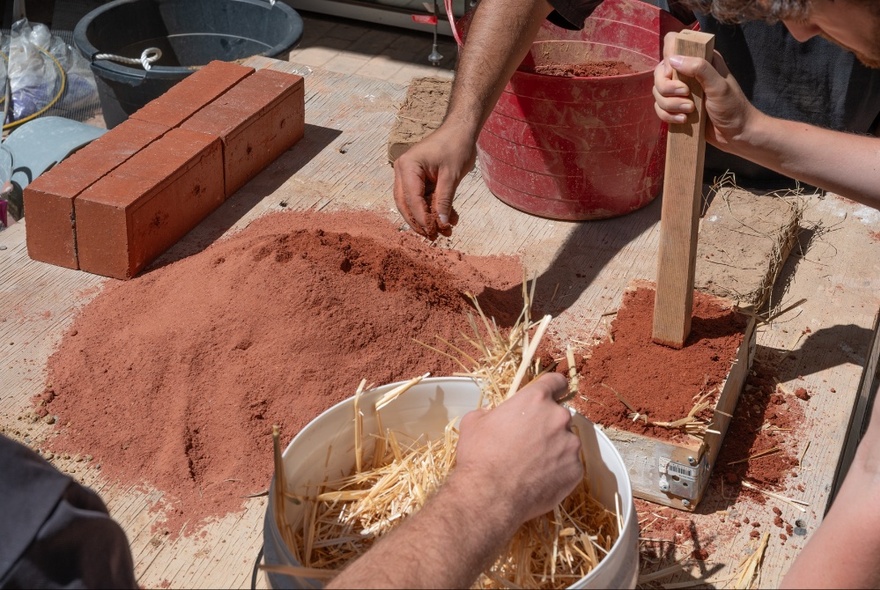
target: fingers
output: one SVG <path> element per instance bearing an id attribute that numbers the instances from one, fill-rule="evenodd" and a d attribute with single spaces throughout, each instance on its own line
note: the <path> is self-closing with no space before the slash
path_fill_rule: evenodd
<path id="1" fill-rule="evenodd" d="M 655 69 L 653 95 L 655 100 L 654 109 L 659 118 L 668 123 L 686 123 L 688 113 L 693 113 L 695 106 L 688 86 L 683 80 L 673 78 L 673 72 L 695 79 L 703 89 L 706 96 L 720 96 L 727 91 L 727 67 L 720 55 L 716 52 L 711 63 L 701 58 L 676 55 L 668 55 Z"/>
<path id="2" fill-rule="evenodd" d="M 687 84 L 673 75 L 674 71 L 669 61 L 671 56 L 668 56 L 655 67 L 654 74 L 654 86 L 652 90 L 655 101 L 654 106 L 655 112 L 661 120 L 667 123 L 685 123 L 687 114 L 694 110 L 694 104 L 690 96 L 690 90 Z M 675 43 L 670 46 L 670 38 L 674 43 L 674 36 L 667 35 L 665 53 L 670 52 Z"/>
<path id="3" fill-rule="evenodd" d="M 448 223 L 445 227 L 441 226 L 438 219 L 438 230 L 440 235 L 447 237 L 451 236 L 452 232 L 452 228 L 457 225 L 459 220 L 459 216 L 457 212 L 454 208 L 450 208 L 450 213 L 448 217 Z"/>
<path id="4" fill-rule="evenodd" d="M 438 181 L 432 197 L 432 207 L 436 214 L 437 225 L 440 233 L 446 236 L 450 235 L 452 227 L 457 223 L 458 219 L 457 213 L 454 213 L 452 205 L 455 191 L 457 187 L 451 175 L 441 170 L 438 176 Z"/>
<path id="5" fill-rule="evenodd" d="M 439 234 L 446 236 L 451 235 L 452 227 L 458 223 L 458 214 L 452 206 L 456 183 L 447 176 L 435 185 L 427 171 L 417 162 L 413 162 L 401 156 L 395 165 L 394 199 L 398 210 L 413 230 L 431 240 L 435 240 Z"/>
<path id="6" fill-rule="evenodd" d="M 470 128 L 464 128 L 453 124 L 445 123 L 397 159 L 395 166 L 394 196 L 396 204 L 401 213 L 414 230 L 432 240 L 440 233 L 450 236 L 452 228 L 458 222 L 458 216 L 452 205 L 455 191 L 460 181 L 474 167 L 476 156 L 475 139 Z"/>
<path id="7" fill-rule="evenodd" d="M 664 37 L 663 55 L 665 59 L 670 56 L 675 54 L 675 46 L 678 33 L 676 32 L 668 32 Z"/>
<path id="8" fill-rule="evenodd" d="M 572 414 L 568 409 L 553 401 L 567 389 L 567 380 L 559 373 L 549 373 L 533 381 L 494 409 L 471 412 L 462 417 L 456 459 L 456 470 L 464 470 L 472 480 L 479 479 L 479 487 L 491 486 L 513 504 L 512 512 L 524 521 L 551 510 L 583 479 L 583 466 L 580 459 L 581 438 L 572 432 Z"/>
<path id="9" fill-rule="evenodd" d="M 693 102 L 689 96 L 682 97 L 677 95 L 670 96 L 663 93 L 663 89 L 659 87 L 656 83 L 653 90 L 655 112 L 660 119 L 667 123 L 682 123 L 686 122 L 687 114 L 693 112 L 695 107 Z"/>
<path id="10" fill-rule="evenodd" d="M 426 175 L 420 166 L 416 163 L 410 163 L 403 154 L 396 162 L 394 168 L 394 200 L 399 211 L 411 228 L 418 233 L 430 239 L 436 235 L 436 225 L 429 212 L 428 203 L 425 198 L 426 186 Z"/>
<path id="11" fill-rule="evenodd" d="M 679 74 L 695 78 L 706 91 L 717 90 L 724 84 L 724 80 L 721 75 L 710 62 L 702 58 L 676 55 L 668 57 L 668 64 Z M 716 53 L 712 61 L 718 60 L 723 64 L 723 59 Z"/>

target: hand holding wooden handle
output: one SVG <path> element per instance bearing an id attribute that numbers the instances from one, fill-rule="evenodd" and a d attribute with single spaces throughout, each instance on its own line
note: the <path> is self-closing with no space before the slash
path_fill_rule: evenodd
<path id="1" fill-rule="evenodd" d="M 696 107 L 685 123 L 670 125 L 667 141 L 666 161 L 662 202 L 660 238 L 653 326 L 653 342 L 681 349 L 690 333 L 692 310 L 699 214 L 702 194 L 702 181 L 705 151 L 705 107 L 703 101 L 703 89 L 695 79 L 679 75 L 675 71 L 674 76 L 688 84 Z M 686 30 L 677 34 L 675 52 L 680 55 L 711 59 L 714 48 L 714 35 Z"/>

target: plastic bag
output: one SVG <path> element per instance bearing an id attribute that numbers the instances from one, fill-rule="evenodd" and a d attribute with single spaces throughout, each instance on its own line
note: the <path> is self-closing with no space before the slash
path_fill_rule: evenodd
<path id="1" fill-rule="evenodd" d="M 97 84 L 88 61 L 75 49 L 56 36 L 52 36 L 48 51 L 59 63 L 66 76 L 66 89 L 58 109 L 66 111 L 72 111 L 97 102 L 98 98 Z"/>
<path id="2" fill-rule="evenodd" d="M 4 124 L 19 121 L 50 111 L 60 115 L 97 101 L 97 86 L 87 61 L 60 38 L 52 35 L 47 26 L 38 23 L 32 24 L 23 19 L 14 23 L 8 39 L 2 43 L 3 52 L 7 58 L 7 77 L 11 92 L 11 101 Z"/>
<path id="3" fill-rule="evenodd" d="M 0 55 L 0 123 L 5 124 L 7 117 L 7 112 L 9 109 L 9 104 L 7 90 L 7 67 L 8 59 L 5 53 Z M 2 47 L 2 34 L 0 34 L 0 47 Z"/>

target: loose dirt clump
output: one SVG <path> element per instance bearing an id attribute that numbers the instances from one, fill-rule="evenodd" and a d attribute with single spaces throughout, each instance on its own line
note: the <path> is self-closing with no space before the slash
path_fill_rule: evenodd
<path id="1" fill-rule="evenodd" d="M 436 345 L 435 336 L 454 342 L 467 328 L 468 291 L 477 295 L 485 312 L 510 327 L 523 307 L 516 284 L 522 279 L 521 264 L 512 257 L 477 258 L 434 248 L 410 232 L 400 232 L 390 222 L 369 213 L 290 213 L 272 214 L 198 254 L 147 273 L 131 281 L 111 285 L 81 311 L 50 361 L 46 392 L 34 401 L 58 418 L 59 430 L 49 446 L 57 451 L 90 452 L 101 465 L 105 477 L 130 485 L 146 484 L 164 492 L 169 510 L 167 527 L 173 534 L 185 520 L 197 521 L 241 508 L 244 497 L 267 489 L 272 471 L 272 424 L 280 424 L 286 440 L 324 410 L 354 393 L 361 378 L 378 385 L 430 372 L 442 376 L 459 370 L 453 361 L 414 342 L 414 337 Z"/>
<path id="2" fill-rule="evenodd" d="M 778 491 L 786 478 L 790 476 L 798 465 L 793 438 L 797 429 L 802 429 L 804 413 L 796 396 L 783 393 L 776 383 L 774 366 L 764 360 L 756 358 L 726 435 L 717 460 L 713 478 L 722 477 L 728 495 L 733 491 L 746 493 L 762 504 L 767 499 L 761 494 L 745 488 L 739 489 L 739 482 L 747 480 L 771 491 Z"/>

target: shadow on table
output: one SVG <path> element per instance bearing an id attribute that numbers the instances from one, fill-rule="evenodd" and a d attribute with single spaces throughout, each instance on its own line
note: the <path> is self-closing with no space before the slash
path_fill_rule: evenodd
<path id="1" fill-rule="evenodd" d="M 544 272 L 537 276 L 536 290 L 532 308 L 532 317 L 539 317 L 544 314 L 558 315 L 573 305 L 612 260 L 632 242 L 655 225 L 660 219 L 660 197 L 647 206 L 624 216 L 609 219 L 580 222 L 556 253 L 553 260 Z M 515 301 L 517 306 L 522 307 L 522 285 L 518 284 L 504 291 L 488 288 L 478 297 L 481 301 L 486 297 Z M 634 276 L 630 278 L 650 279 L 654 277 Z"/>
<path id="2" fill-rule="evenodd" d="M 653 539 L 641 540 L 639 553 L 640 563 L 639 587 L 646 588 L 655 584 L 659 587 L 668 587 L 667 584 L 675 583 L 676 587 L 688 587 L 717 588 L 716 584 L 705 580 L 724 568 L 724 563 L 709 563 L 696 557 L 703 555 L 706 548 L 711 546 L 715 540 L 715 535 L 701 536 L 694 521 L 690 520 L 687 527 L 687 535 L 693 546 L 689 561 L 696 566 L 697 571 L 683 569 L 677 573 L 668 569 L 681 563 L 681 556 L 675 553 L 680 541 Z"/>

